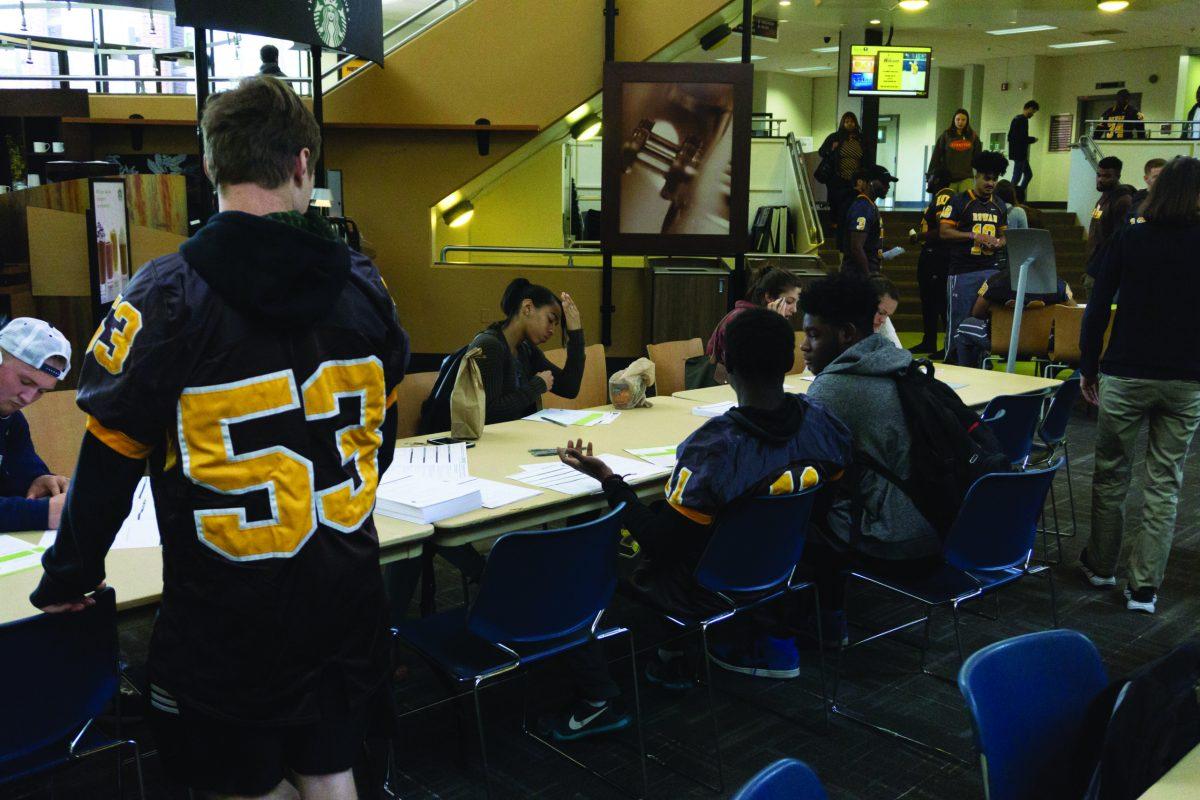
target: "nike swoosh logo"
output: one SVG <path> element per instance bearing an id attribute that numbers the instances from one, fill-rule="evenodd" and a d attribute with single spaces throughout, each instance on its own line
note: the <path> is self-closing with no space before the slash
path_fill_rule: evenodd
<path id="1" fill-rule="evenodd" d="M 580 721 L 576 719 L 572 714 L 568 721 L 568 728 L 573 731 L 577 731 L 580 730 L 605 711 L 608 706 L 604 706 L 589 716 Z"/>

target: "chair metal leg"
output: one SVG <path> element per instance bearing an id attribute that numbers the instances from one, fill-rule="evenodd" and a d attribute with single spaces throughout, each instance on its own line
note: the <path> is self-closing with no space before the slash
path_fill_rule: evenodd
<path id="1" fill-rule="evenodd" d="M 1056 590 L 1054 582 L 1053 573 L 1052 569 L 1047 569 L 1046 572 L 1048 579 L 1051 598 L 1051 606 L 1053 627 L 1057 629 L 1059 626 L 1057 611 L 1057 607 Z"/>
<path id="2" fill-rule="evenodd" d="M 707 636 L 707 626 L 701 625 L 700 630 L 702 646 L 702 653 L 705 669 L 705 680 L 708 697 L 710 715 L 713 725 L 715 756 L 718 778 L 718 792 L 723 794 L 725 786 L 720 740 L 720 728 L 716 709 L 715 694 L 713 684 Z"/>
<path id="3" fill-rule="evenodd" d="M 821 619 L 821 609 L 818 586 L 813 582 L 812 587 L 814 599 L 814 607 L 817 629 L 817 646 L 819 662 L 819 677 L 822 709 L 826 730 L 830 726 L 829 710 L 829 702 L 827 692 L 826 669 L 824 653 L 824 634 Z M 839 650 L 841 649 L 840 632 L 834 631 L 839 640 Z"/>
<path id="4" fill-rule="evenodd" d="M 474 682 L 472 694 L 474 702 L 481 760 L 484 772 L 485 786 L 485 793 L 488 798 L 492 797 L 491 779 L 487 757 L 485 732 L 482 714 L 480 691 L 481 679 L 477 678 Z"/>
<path id="5" fill-rule="evenodd" d="M 140 800 L 146 800 L 146 796 L 142 768 L 140 761 L 140 748 L 138 744 L 135 740 L 130 740 L 134 755 L 134 761 L 138 787 L 139 796 Z"/>
<path id="6" fill-rule="evenodd" d="M 631 677 L 633 690 L 635 722 L 638 744 L 639 757 L 642 781 L 642 798 L 649 798 L 647 762 L 642 711 L 640 704 L 639 678 L 636 661 L 636 650 L 632 631 L 628 631 L 627 635 L 629 640 Z"/>
<path id="7" fill-rule="evenodd" d="M 1068 482 L 1068 494 L 1072 525 L 1072 531 L 1070 535 L 1073 537 L 1077 534 L 1077 525 L 1076 510 L 1071 471 L 1068 442 L 1064 440 L 1063 445 L 1063 452 L 1066 474 Z"/>
<path id="8" fill-rule="evenodd" d="M 924 642 L 921 648 L 921 652 L 920 671 L 926 674 L 933 674 L 926 668 L 927 658 L 927 654 L 930 647 L 930 636 L 932 616 L 934 606 L 927 606 L 926 611 L 924 630 Z"/>
<path id="9" fill-rule="evenodd" d="M 951 604 L 951 606 L 953 616 L 955 637 L 960 668 L 965 659 L 960 630 L 960 622 L 958 610 L 958 603 L 956 602 Z"/>

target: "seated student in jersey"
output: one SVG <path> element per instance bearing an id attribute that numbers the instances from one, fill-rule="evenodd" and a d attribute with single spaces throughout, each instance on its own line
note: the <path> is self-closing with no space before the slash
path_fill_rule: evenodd
<path id="1" fill-rule="evenodd" d="M 30 318 L 17 318 L 8 323 L 0 332 L 0 531 L 16 531 L 58 529 L 69 481 L 66 476 L 53 475 L 35 451 L 27 422 L 20 409 L 33 403 L 65 377 L 70 367 L 71 347 L 63 334 L 42 320 Z"/>
<path id="2" fill-rule="evenodd" d="M 888 278 L 878 274 L 871 277 L 870 284 L 875 291 L 878 299 L 878 303 L 873 325 L 873 332 L 879 334 L 897 347 L 903 348 L 891 319 L 898 308 L 900 298 L 898 290 L 894 283 Z"/>
<path id="3" fill-rule="evenodd" d="M 849 461 L 849 433 L 837 419 L 802 395 L 786 394 L 782 383 L 794 357 L 794 330 L 781 316 L 763 309 L 749 309 L 736 318 L 726 332 L 726 363 L 739 406 L 701 426 L 677 448 L 677 464 L 666 488 L 666 498 L 646 506 L 620 476 L 616 475 L 581 442 L 571 442 L 559 452 L 563 462 L 600 481 L 610 507 L 626 503 L 621 522 L 641 547 L 631 566 L 630 588 L 646 603 L 669 613 L 704 614 L 728 607 L 694 582 L 693 574 L 722 511 L 733 502 L 756 495 L 786 493 L 836 480 Z M 543 725 L 558 740 L 575 739 L 628 726 L 631 717 L 614 703 L 620 692 L 609 674 L 601 645 L 574 651 L 571 658 L 578 700 L 561 714 Z M 728 669 L 751 675 L 792 678 L 799 674 L 799 654 L 791 635 L 763 635 L 741 646 L 713 647 L 714 662 Z M 646 665 L 646 680 L 669 689 L 682 690 L 692 686 L 685 653 L 660 649 Z"/>
<path id="4" fill-rule="evenodd" d="M 547 288 L 533 284 L 525 278 L 516 278 L 506 288 L 500 303 L 505 319 L 489 326 L 475 336 L 468 348 L 482 347 L 484 359 L 480 365 L 486 397 L 486 425 L 512 421 L 537 412 L 542 394 L 548 392 L 569 399 L 577 397 L 585 366 L 585 346 L 579 310 L 567 293 L 557 296 Z M 540 347 L 554 338 L 560 324 L 566 328 L 567 356 L 565 367 L 559 368 L 547 359 Z"/>
<path id="5" fill-rule="evenodd" d="M 843 225 L 846 233 L 842 270 L 865 276 L 879 271 L 883 258 L 883 248 L 884 232 L 876 201 L 886 197 L 891 183 L 898 181 L 883 166 L 874 165 L 861 168 L 854 173 L 853 180 L 857 196 L 848 209 Z"/>
<path id="6" fill-rule="evenodd" d="M 954 197 L 941 211 L 939 235 L 948 252 L 947 325 L 946 361 L 954 364 L 953 333 L 970 313 L 981 285 L 999 269 L 1000 252 L 1006 245 L 1007 205 L 993 196 L 996 185 L 1008 166 L 1008 160 L 998 152 L 986 151 L 976 155 L 973 163 L 975 176 L 973 188 Z"/>
<path id="7" fill-rule="evenodd" d="M 861 453 L 904 480 L 909 479 L 911 437 L 894 379 L 914 364 L 912 355 L 871 331 L 878 295 L 867 281 L 845 274 L 812 282 L 801 296 L 805 341 L 801 348 L 815 377 L 806 397 L 834 415 L 849 428 L 857 462 Z M 823 609 L 844 610 L 845 568 L 859 564 L 886 575 L 920 575 L 937 568 L 941 562 L 941 543 L 937 534 L 911 500 L 897 485 L 860 463 L 835 484 L 834 501 L 823 523 L 813 526 L 803 560 L 814 567 Z M 837 621 L 845 639 L 844 616 Z"/>
<path id="8" fill-rule="evenodd" d="M 1001 308 L 1015 309 L 1017 293 L 1016 287 L 1012 285 L 1010 272 L 1005 270 L 998 273 L 982 285 L 970 316 L 963 321 L 955 333 L 954 345 L 958 364 L 977 368 L 990 353 L 991 349 L 990 319 L 994 310 Z M 1024 309 L 1036 309 L 1051 305 L 1073 302 L 1073 293 L 1065 281 L 1059 279 L 1054 293 L 1026 293 Z"/>
<path id="9" fill-rule="evenodd" d="M 800 291 L 800 282 L 794 274 L 784 268 L 772 267 L 761 274 L 753 283 L 747 293 L 746 299 L 737 301 L 733 309 L 725 315 L 714 330 L 707 344 L 705 353 L 718 368 L 717 378 L 723 382 L 725 378 L 726 331 L 729 324 L 741 314 L 749 309 L 764 307 L 779 314 L 785 318 L 790 318 L 795 314 Z"/>

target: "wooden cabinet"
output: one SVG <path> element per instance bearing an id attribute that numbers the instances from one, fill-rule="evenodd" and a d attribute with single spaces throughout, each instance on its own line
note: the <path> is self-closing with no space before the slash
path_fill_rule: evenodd
<path id="1" fill-rule="evenodd" d="M 730 271 L 722 259 L 678 258 L 653 258 L 648 260 L 649 291 L 650 295 L 648 329 L 650 333 L 650 342 L 657 343 L 698 337 L 705 341 L 732 304 L 729 298 Z"/>
<path id="2" fill-rule="evenodd" d="M 14 89 L 0 91 L 0 185 L 12 186 L 15 181 L 25 181 L 28 174 L 37 174 L 45 182 L 45 165 L 47 161 L 90 160 L 90 135 L 86 127 L 62 124 L 62 117 L 87 117 L 89 107 L 86 91 L 67 89 Z M 20 150 L 25 162 L 24 175 L 12 175 L 7 142 L 9 137 Z M 64 142 L 65 152 L 55 153 L 51 150 L 41 153 L 34 152 L 34 142 L 52 143 L 56 141 Z"/>

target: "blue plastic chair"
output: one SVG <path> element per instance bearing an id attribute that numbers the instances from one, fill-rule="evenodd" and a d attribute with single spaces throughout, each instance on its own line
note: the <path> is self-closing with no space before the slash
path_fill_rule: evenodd
<path id="1" fill-rule="evenodd" d="M 582 524 L 554 530 L 511 533 L 498 538 L 491 550 L 474 604 L 401 624 L 394 629 L 396 636 L 458 684 L 472 684 L 481 757 L 489 797 L 491 784 L 480 695 L 482 685 L 503 675 L 592 642 L 624 634 L 629 638 L 631 667 L 634 671 L 634 700 L 644 795 L 646 783 L 645 757 L 631 632 L 623 627 L 601 628 L 601 620 L 616 587 L 615 561 L 620 534 L 620 505 L 597 519 Z M 560 755 L 567 755 L 529 729 L 525 719 L 522 731 Z M 590 773 L 621 789 L 606 776 L 588 768 Z"/>
<path id="2" fill-rule="evenodd" d="M 0 672 L 0 683 L 10 687 L 28 685 L 32 675 L 44 690 L 9 692 L 0 721 L 0 785 L 54 770 L 103 752 L 131 748 L 138 779 L 139 797 L 145 798 L 137 741 L 112 739 L 92 724 L 117 693 L 119 684 L 115 594 L 111 588 L 95 594 L 96 604 L 80 613 L 42 614 L 0 625 Z M 120 787 L 122 764 L 119 760 L 117 778 Z"/>
<path id="3" fill-rule="evenodd" d="M 1054 393 L 1038 433 L 1038 437 L 1045 448 L 1044 453 L 1038 453 L 1038 460 L 1049 461 L 1061 453 L 1065 463 L 1065 470 L 1072 526 L 1070 536 L 1076 535 L 1077 531 L 1076 511 L 1071 474 L 1067 431 L 1072 411 L 1081 393 L 1080 377 L 1077 373 L 1069 379 L 1063 382 Z M 1061 561 L 1061 536 L 1065 535 L 1058 524 L 1056 500 L 1053 485 L 1050 496 L 1055 518 L 1055 532 Z"/>
<path id="4" fill-rule="evenodd" d="M 818 652 L 823 654 L 823 638 L 819 627 L 820 607 L 816 584 L 809 581 L 796 581 L 794 574 L 803 552 L 809 519 L 819 486 L 796 493 L 756 497 L 735 503 L 726 508 L 716 520 L 712 536 L 694 572 L 695 580 L 725 606 L 724 610 L 705 617 L 690 617 L 678 614 L 662 614 L 667 620 L 688 632 L 699 632 L 703 648 L 705 673 L 711 721 L 713 725 L 718 779 L 717 791 L 724 792 L 724 777 L 720 743 L 721 730 L 717 717 L 708 647 L 708 628 L 796 591 L 811 589 L 814 593 L 818 630 Z M 826 709 L 823 655 L 821 662 L 823 713 Z"/>
<path id="5" fill-rule="evenodd" d="M 1081 633 L 1069 629 L 1024 634 L 988 646 L 973 654 L 960 669 L 958 683 L 971 717 L 989 800 L 1013 800 L 1044 795 L 1056 774 L 1068 763 L 1073 745 L 1078 741 L 1089 705 L 1108 684 L 1105 668 L 1093 643 Z"/>
<path id="6" fill-rule="evenodd" d="M 795 759 L 786 758 L 776 761 L 752 777 L 730 800 L 827 800 L 827 795 L 819 779 L 809 766 L 803 762 Z"/>
<path id="7" fill-rule="evenodd" d="M 924 616 L 863 638 L 848 647 L 856 647 L 919 624 L 924 624 L 924 641 L 921 647 L 921 671 L 934 677 L 950 681 L 926 668 L 933 610 L 941 605 L 950 606 L 953 615 L 955 638 L 960 665 L 965 657 L 960 632 L 959 607 L 967 602 L 995 592 L 1029 574 L 1040 514 L 1054 476 L 1062 463 L 1061 459 L 1046 467 L 1019 472 L 984 475 L 972 485 L 943 545 L 944 564 L 933 574 L 917 580 L 878 576 L 866 570 L 853 570 L 852 577 L 899 594 L 925 606 Z M 837 706 L 840 668 L 834 682 L 833 707 L 835 711 L 889 734 L 897 735 Z M 1051 570 L 1047 569 L 1053 624 L 1057 627 L 1056 595 Z M 929 749 L 947 752 L 926 744 Z"/>
<path id="8" fill-rule="evenodd" d="M 1024 468 L 1028 462 L 1032 451 L 1033 439 L 1041 418 L 1044 393 L 1017 395 L 1002 395 L 995 398 L 985 406 L 982 416 L 999 441 L 1003 451 L 1012 463 L 1019 468 Z"/>

